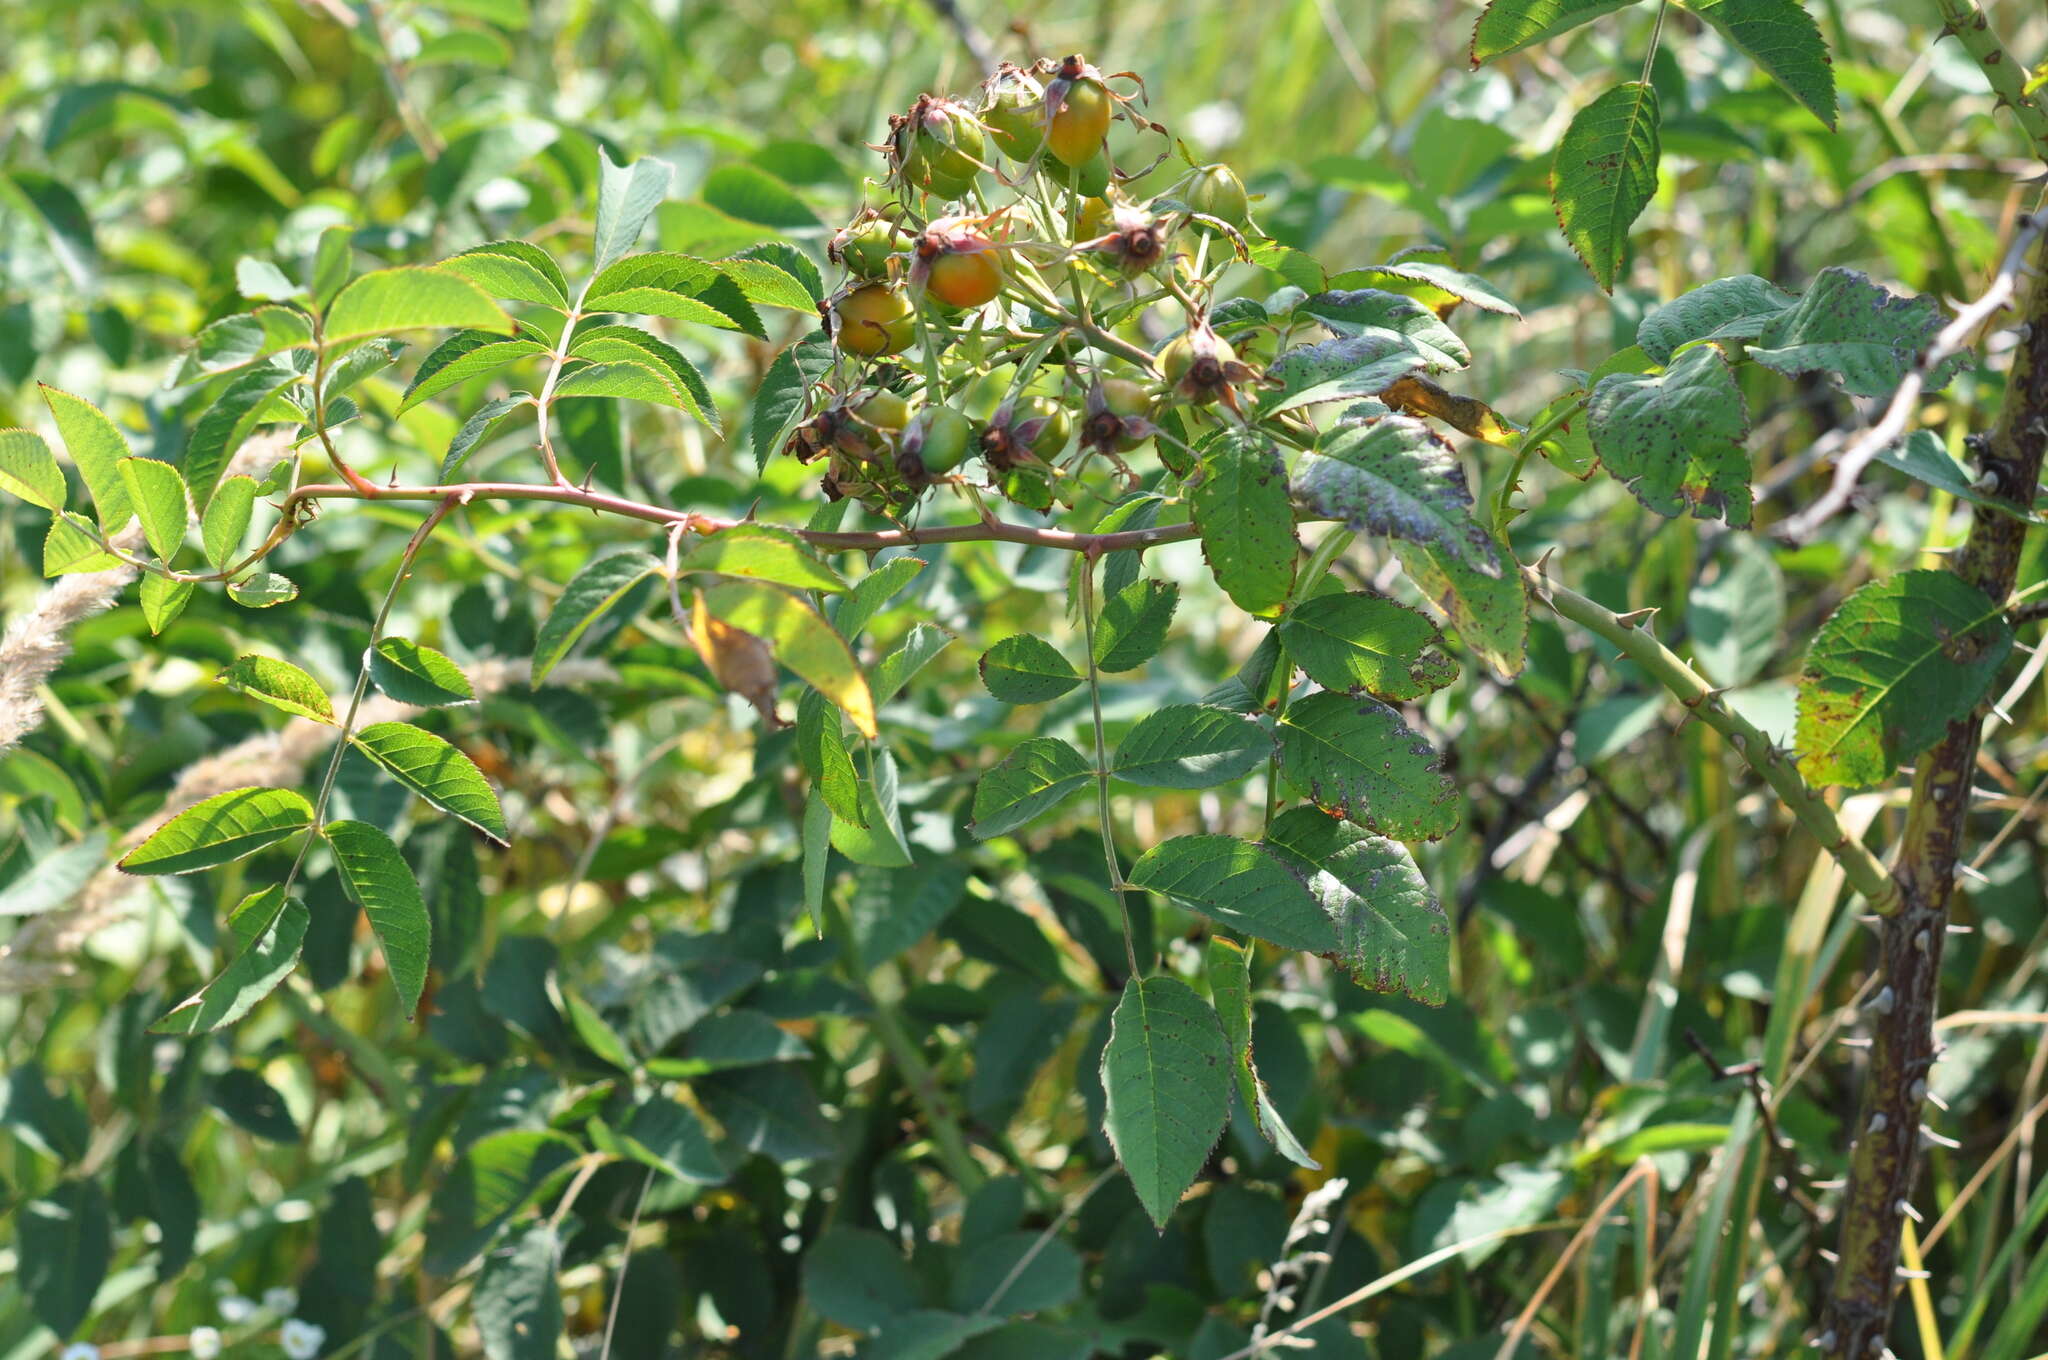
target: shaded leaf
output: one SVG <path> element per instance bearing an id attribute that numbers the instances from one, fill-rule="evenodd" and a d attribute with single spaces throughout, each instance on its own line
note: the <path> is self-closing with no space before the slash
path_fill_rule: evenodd
<path id="1" fill-rule="evenodd" d="M 1448 685 L 1458 674 L 1457 664 L 1441 651 L 1443 639 L 1434 624 L 1417 611 L 1370 592 L 1320 594 L 1296 606 L 1280 621 L 1279 632 L 1288 654 L 1316 683 L 1329 690 L 1367 693 L 1390 701 L 1413 700 Z"/>
<path id="2" fill-rule="evenodd" d="M 1215 921 L 1286 948 L 1326 954 L 1336 950 L 1338 939 L 1332 922 L 1296 873 L 1257 844 L 1226 835 L 1199 834 L 1176 837 L 1151 847 L 1133 866 L 1127 881 L 1130 886 L 1157 892 Z"/>
<path id="3" fill-rule="evenodd" d="M 474 688 L 459 667 L 440 652 L 401 637 L 385 637 L 378 640 L 370 655 L 371 677 L 381 691 L 398 702 L 424 707 L 436 707 L 474 702 Z"/>
<path id="4" fill-rule="evenodd" d="M 66 1179 L 20 1207 L 15 1222 L 18 1281 L 35 1317 L 61 1338 L 71 1336 L 86 1319 L 112 1259 L 112 1222 L 105 1195 L 95 1181 Z"/>
<path id="5" fill-rule="evenodd" d="M 1398 711 L 1372 698 L 1321 692 L 1296 701 L 1278 720 L 1283 772 L 1323 810 L 1380 833 L 1405 840 L 1433 840 L 1448 834 L 1459 821 L 1460 809 L 1456 786 L 1440 769 L 1441 758 L 1427 740 L 1406 725 Z"/>
<path id="6" fill-rule="evenodd" d="M 442 462 L 439 476 L 444 482 L 452 478 L 469 456 L 490 434 L 499 421 L 516 410 L 535 403 L 532 394 L 521 391 L 491 401 L 480 407 L 465 421 L 451 441 Z"/>
<path id="7" fill-rule="evenodd" d="M 834 363 L 834 348 L 823 330 L 815 330 L 783 350 L 770 366 L 755 397 L 751 417 L 751 442 L 757 471 L 765 466 L 770 456 L 781 448 L 804 413 L 808 391 Z"/>
<path id="8" fill-rule="evenodd" d="M 1291 1162 L 1310 1170 L 1321 1170 L 1320 1163 L 1311 1157 L 1275 1109 L 1256 1070 L 1253 1051 L 1253 1013 L 1249 971 L 1252 951 L 1223 936 L 1212 935 L 1206 946 L 1206 968 L 1211 994 L 1232 1057 L 1239 1097 L 1245 1110 L 1251 1112 L 1262 1134 Z"/>
<path id="9" fill-rule="evenodd" d="M 1680 0 L 1683 5 L 1714 26 L 1798 102 L 1812 112 L 1830 131 L 1836 128 L 1836 97 L 1833 70 L 1827 45 L 1814 18 L 1799 0 Z"/>
<path id="10" fill-rule="evenodd" d="M 1186 984 L 1168 975 L 1129 981 L 1115 1010 L 1099 1073 L 1106 1100 L 1105 1131 L 1151 1222 L 1162 1228 L 1202 1167 L 1223 1128 L 1228 1112 L 1231 1057 L 1217 1014 Z"/>
<path id="11" fill-rule="evenodd" d="M 1654 86 L 1631 80 L 1605 92 L 1576 114 L 1557 145 L 1551 176 L 1552 199 L 1564 236 L 1603 290 L 1611 293 L 1627 246 L 1628 229 L 1655 194 L 1659 156 L 1659 106 Z"/>
<path id="12" fill-rule="evenodd" d="M 533 653 L 531 682 L 537 686 L 599 618 L 627 598 L 643 582 L 661 571 L 660 561 L 638 550 L 624 550 L 603 555 L 587 563 L 571 580 L 555 602 L 539 630 Z"/>
<path id="13" fill-rule="evenodd" d="M 1339 943 L 1333 957 L 1359 985 L 1381 992 L 1401 991 L 1429 1005 L 1442 1005 L 1449 995 L 1451 939 L 1447 915 L 1405 846 L 1309 808 L 1295 808 L 1274 819 L 1262 843 L 1301 874 L 1337 928 Z"/>
<path id="14" fill-rule="evenodd" d="M 1028 738 L 981 776 L 977 784 L 973 807 L 973 831 L 983 840 L 1015 830 L 1055 807 L 1096 776 L 1089 761 L 1069 743 L 1049 736 Z"/>
<path id="15" fill-rule="evenodd" d="M 197 993 L 180 1003 L 151 1026 L 152 1032 L 172 1034 L 206 1033 L 241 1020 L 295 968 L 310 921 L 309 909 L 297 898 L 287 898 L 282 885 L 274 885 L 247 896 L 229 917 L 230 932 L 237 951 L 235 958 Z"/>
<path id="16" fill-rule="evenodd" d="M 214 487 L 232 457 L 259 425 L 287 417 L 274 404 L 277 397 L 302 380 L 296 372 L 267 363 L 236 378 L 196 423 L 184 455 L 185 474 L 193 499 L 202 509 L 210 508 Z"/>
<path id="17" fill-rule="evenodd" d="M 1061 696 L 1083 682 L 1081 676 L 1055 647 L 1033 634 L 1017 634 L 1000 641 L 986 651 L 979 663 L 979 673 L 991 696 L 1007 704 L 1039 704 Z"/>
<path id="18" fill-rule="evenodd" d="M 464 330 L 447 338 L 423 359 L 398 407 L 400 415 L 423 401 L 468 380 L 494 371 L 520 359 L 549 353 L 548 347 L 535 340 L 523 337 L 504 338 L 487 331 Z"/>
<path id="19" fill-rule="evenodd" d="M 1470 45 L 1470 59 L 1474 66 L 1544 41 L 1581 24 L 1640 2 L 1636 0 L 1491 0 L 1476 22 Z"/>
<path id="20" fill-rule="evenodd" d="M 311 349 L 312 324 L 306 314 L 292 307 L 268 306 L 215 320 L 201 330 L 182 361 L 174 382 L 181 387 L 211 376 L 228 372 L 291 349 Z"/>
<path id="21" fill-rule="evenodd" d="M 1145 577 L 1110 595 L 1104 602 L 1095 629 L 1094 646 L 1095 662 L 1101 671 L 1116 673 L 1133 670 L 1148 661 L 1163 648 L 1179 599 L 1178 585 Z"/>
<path id="22" fill-rule="evenodd" d="M 487 1257 L 471 1298 L 471 1311 L 487 1360 L 552 1360 L 563 1328 L 562 1292 L 558 1276 L 559 1243 L 551 1226 L 541 1225 L 529 1230 Z"/>
<path id="23" fill-rule="evenodd" d="M 1272 739 L 1256 721 L 1225 709 L 1181 704 L 1156 709 L 1138 722 L 1117 746 L 1111 772 L 1120 780 L 1146 787 L 1192 789 L 1213 787 L 1246 775 L 1274 752 Z"/>
<path id="24" fill-rule="evenodd" d="M 383 830 L 363 822 L 346 820 L 329 822 L 322 830 L 332 852 L 338 877 L 351 900 L 361 907 L 375 932 L 389 974 L 408 1019 L 416 1012 L 430 959 L 431 921 L 414 874 L 391 839 Z"/>
<path id="25" fill-rule="evenodd" d="M 1292 491 L 1297 501 L 1311 514 L 1340 521 L 1352 529 L 1430 544 L 1452 555 L 1475 572 L 1489 576 L 1501 575 L 1502 567 L 1489 534 L 1472 516 L 1472 499 L 1461 468 L 1448 443 L 1419 421 L 1407 416 L 1387 416 L 1362 425 L 1343 426 L 1328 433 L 1297 461 Z"/>
<path id="26" fill-rule="evenodd" d="M 1751 514 L 1750 465 L 1743 443 L 1749 431 L 1747 410 L 1728 363 L 1715 346 L 1688 349 L 1662 374 L 1612 374 L 1596 384 L 1588 407 L 1589 437 L 1604 466 L 1647 508 L 1670 517 L 1690 511 L 1698 519 L 1722 518 L 1734 528 L 1748 525 Z"/>
<path id="27" fill-rule="evenodd" d="M 666 194 L 674 171 L 667 162 L 645 157 L 624 168 L 613 163 L 604 148 L 599 149 L 600 178 L 593 242 L 593 268 L 601 272 L 633 247 L 651 216 Z"/>

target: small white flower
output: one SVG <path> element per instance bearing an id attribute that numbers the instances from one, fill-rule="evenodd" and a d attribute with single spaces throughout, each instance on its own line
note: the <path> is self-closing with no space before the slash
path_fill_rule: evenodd
<path id="1" fill-rule="evenodd" d="M 76 1342 L 69 1345 L 61 1352 L 60 1360 L 99 1360 L 100 1350 L 96 1345 L 86 1342 Z"/>
<path id="2" fill-rule="evenodd" d="M 192 1331 L 188 1338 L 188 1348 L 193 1360 L 215 1360 L 222 1353 L 223 1339 L 219 1330 L 211 1326 L 200 1326 Z"/>
<path id="3" fill-rule="evenodd" d="M 324 1328 L 299 1318 L 290 1318 L 285 1321 L 280 1333 L 280 1344 L 290 1360 L 313 1360 L 319 1353 L 325 1338 Z"/>
<path id="4" fill-rule="evenodd" d="M 219 1311 L 223 1320 L 230 1324 L 242 1323 L 254 1316 L 258 1310 L 258 1305 L 253 1301 L 237 1294 L 228 1294 L 219 1301 Z"/>
<path id="5" fill-rule="evenodd" d="M 266 1289 L 260 1297 L 264 1310 L 281 1315 L 288 1315 L 295 1309 L 298 1299 L 297 1291 L 290 1287 L 281 1286 Z"/>

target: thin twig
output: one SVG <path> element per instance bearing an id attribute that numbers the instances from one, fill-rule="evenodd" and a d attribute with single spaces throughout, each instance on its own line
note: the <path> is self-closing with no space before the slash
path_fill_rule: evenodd
<path id="1" fill-rule="evenodd" d="M 1776 536 L 1792 544 L 1805 541 L 1848 504 L 1863 473 L 1878 456 L 1904 436 L 1931 375 L 1967 347 L 1970 336 L 1998 312 L 2011 305 L 2026 255 L 2048 224 L 2037 214 L 2021 218 L 2019 229 L 1985 292 L 1975 301 L 1962 309 L 1917 359 L 1880 417 L 1839 457 L 1830 487 L 1806 509 L 1775 527 Z"/>
<path id="2" fill-rule="evenodd" d="M 302 486 L 285 498 L 286 515 L 302 504 L 334 499 L 439 501 L 546 501 L 666 526 L 681 524 L 696 534 L 715 534 L 745 521 L 660 506 L 574 485 L 548 485 L 518 482 L 475 482 L 440 485 L 366 485 L 358 487 L 323 482 Z M 1058 550 L 1098 554 L 1191 540 L 1198 535 L 1195 525 L 1187 523 L 1099 534 L 1082 533 L 1003 522 L 1003 521 L 866 531 L 792 530 L 814 547 L 830 551 L 865 551 L 948 542 L 1009 542 Z"/>

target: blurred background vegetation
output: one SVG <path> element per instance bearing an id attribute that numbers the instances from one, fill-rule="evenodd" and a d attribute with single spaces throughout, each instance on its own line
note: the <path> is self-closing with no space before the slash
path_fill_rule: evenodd
<path id="1" fill-rule="evenodd" d="M 1645 309 L 1707 278 L 1753 271 L 1794 290 L 1828 264 L 1958 300 L 1982 289 L 2039 169 L 1927 2 L 1819 0 L 1841 96 L 1840 130 L 1825 129 L 1686 12 L 1673 10 L 1651 71 L 1665 105 L 1663 180 L 1615 297 L 1601 295 L 1554 230 L 1547 150 L 1589 91 L 1641 65 L 1653 8 L 1641 5 L 1474 73 L 1464 54 L 1476 5 L 1448 0 L 987 4 L 892 3 L 467 0 L 384 5 L 325 0 L 11 0 L 0 70 L 0 425 L 43 426 L 39 380 L 101 401 L 142 453 L 175 454 L 202 402 L 166 379 L 196 328 L 239 307 L 238 261 L 298 262 L 327 225 L 353 223 L 364 260 L 421 261 L 507 235 L 580 250 L 600 145 L 678 166 L 658 244 L 707 254 L 778 234 L 812 249 L 860 203 L 888 112 L 979 80 L 961 24 L 1010 60 L 1074 50 L 1145 78 L 1151 113 L 1260 192 L 1259 224 L 1338 271 L 1434 241 L 1518 302 L 1524 316 L 1461 315 L 1476 360 L 1461 385 L 1521 421 L 1632 337 Z M 95 1340 L 174 1335 L 215 1319 L 217 1279 L 246 1294 L 299 1283 L 335 1354 L 370 1318 L 436 1305 L 416 1267 L 435 1144 L 389 1122 L 391 1061 L 434 1131 L 508 1049 L 569 1084 L 585 1058 L 553 1008 L 520 1014 L 468 973 L 517 954 L 599 999 L 619 997 L 654 942 L 717 937 L 773 959 L 736 994 L 815 1044 L 811 1078 L 843 1126 L 796 1121 L 853 1161 L 843 1180 L 755 1159 L 724 1185 L 651 1198 L 667 1250 L 637 1254 L 620 1354 L 690 1354 L 851 1353 L 860 1310 L 794 1301 L 825 1196 L 844 1227 L 949 1241 L 959 1194 L 933 1179 L 902 1090 L 877 1077 L 866 1011 L 894 1005 L 987 1148 L 1033 1186 L 1009 1218 L 1036 1231 L 1109 1165 L 1086 1112 L 1104 1004 L 1084 946 L 952 920 L 870 976 L 804 944 L 782 784 L 791 749 L 718 695 L 674 631 L 653 620 L 615 640 L 588 682 L 531 691 L 507 677 L 460 731 L 512 810 L 519 844 L 481 863 L 487 908 L 449 942 L 442 1018 L 416 1037 L 369 983 L 296 990 L 218 1041 L 157 1049 L 155 1077 L 123 1072 L 120 1043 L 208 971 L 217 903 L 186 882 L 159 881 L 0 1002 L 11 1097 L 0 1203 L 48 1182 L 51 1151 L 29 1134 L 28 1084 L 90 1116 L 85 1165 L 111 1158 L 124 1119 L 173 1138 L 199 1192 L 199 1267 L 158 1285 L 138 1229 L 120 1235 Z M 1627 1355 L 1646 1312 L 1649 1354 L 1795 1354 L 1825 1267 L 1827 1185 L 1842 1167 L 1864 942 L 1825 863 L 1707 733 L 1538 609 L 1524 677 L 1500 686 L 1478 664 L 1426 706 L 1469 799 L 1464 828 L 1420 857 L 1457 925 L 1453 1001 L 1441 1011 L 1363 993 L 1312 960 L 1261 964 L 1260 1057 L 1296 1128 L 1349 1191 L 1301 1292 L 1320 1304 L 1475 1232 L 1581 1217 L 1642 1156 L 1662 1187 L 1546 1286 L 1568 1233 L 1512 1238 L 1397 1285 L 1318 1336 L 1327 1355 L 1493 1355 L 1503 1323 L 1537 1304 L 1527 1354 Z M 1985 776 L 1988 838 L 1946 966 L 1955 1028 L 1935 1087 L 1950 1103 L 1925 1183 L 1930 1280 L 1910 1291 L 1898 1354 L 2026 1357 L 2046 1345 L 2031 1110 L 2044 1094 L 2044 865 L 2036 793 L 2048 763 L 2041 686 L 2018 696 Z M 42 730 L 0 759 L 1 864 L 151 817 L 182 770 L 273 725 L 207 679 L 240 651 L 277 649 L 342 689 L 413 514 L 379 506 L 332 512 L 280 557 L 304 598 L 268 615 L 203 596 L 163 643 L 150 641 L 132 602 L 78 626 Z M 1614 608 L 1659 607 L 1659 627 L 1770 731 L 1790 729 L 1790 676 L 1816 623 L 1853 587 L 1960 541 L 1955 504 L 1903 483 L 1797 552 L 1644 515 L 1620 489 L 1533 467 L 1514 541 Z M 1086 1266 L 1085 1316 L 1145 1354 L 1227 1355 L 1266 1305 L 1285 1231 L 1309 1185 L 1251 1141 L 1225 1144 L 1237 1174 L 1156 1236 L 1115 1181 L 1066 1230 Z M 517 654 L 558 582 L 625 528 L 519 508 L 477 508 L 442 535 L 401 604 L 402 626 L 471 663 Z M 572 454 L 669 503 L 801 520 L 811 503 L 805 472 L 782 459 L 755 481 L 742 414 L 772 349 L 692 336 L 728 417 L 723 439 L 650 416 L 571 431 Z M 969 637 L 942 659 L 960 697 L 988 640 L 1058 618 L 1066 564 L 995 547 L 934 557 L 916 609 Z M 930 702 L 903 758 L 920 849 L 970 862 L 956 821 L 974 772 L 1028 729 L 962 697 Z M 1760 521 L 1783 512 L 1856 412 L 1830 392 L 1761 385 L 1752 398 Z M 1063 909 L 1101 859 L 1077 812 L 1061 837 L 973 849 L 972 906 Z M 1186 645 L 1119 693 L 1115 722 L 1213 686 L 1257 638 L 1211 591 L 1180 611 Z M 1750 1055 L 1788 1007 L 1801 1078 L 1777 1106 L 1783 1190 L 1729 1174 L 1755 1136 L 1743 1082 L 1717 1079 L 1687 1033 L 1724 1063 Z M 565 1271 L 579 1353 L 594 1353 L 638 1172 L 601 1172 Z M 456 422 L 425 408 L 349 436 L 372 477 L 437 456 Z M 40 591 L 38 516 L 18 512 L 0 558 L 0 612 L 12 617 Z M 1995 410 L 2000 380 L 1987 362 L 1926 414 L 1953 450 Z M 0 1254 L 0 1358 L 55 1353 L 13 1292 L 24 1263 Z M 259 1071 L 286 1103 L 294 1137 L 230 1111 L 220 1074 Z M 1131 846 L 1232 815 L 1191 798 L 1129 808 Z M 2016 53 L 2048 50 L 2048 12 L 2009 2 L 1991 11 Z M 337 1281 L 350 1231 L 370 1234 L 381 1275 Z M 1467 451 L 1475 493 L 1498 492 L 1498 453 Z M 1851 804 L 1882 827 L 1897 803 L 1879 792 Z M 1346 569 L 1377 581 L 1389 559 L 1361 549 Z M 389 415 L 399 387 L 372 381 L 365 403 Z M 326 927 L 346 967 L 348 920 L 335 906 Z M 1064 1353 L 1035 1333 L 998 1354 Z M 1188 547 L 1158 556 L 1192 585 Z M 407 1323 L 374 1345 L 418 1349 Z"/>

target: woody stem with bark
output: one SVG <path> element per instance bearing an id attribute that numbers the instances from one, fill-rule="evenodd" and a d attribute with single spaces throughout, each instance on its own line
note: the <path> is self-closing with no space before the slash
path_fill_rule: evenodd
<path id="1" fill-rule="evenodd" d="M 1934 1037 L 1941 959 L 1985 709 L 1949 724 L 1942 741 L 1918 760 L 1893 874 L 1900 896 L 1900 908 L 1882 921 L 1872 1041 L 1842 1212 L 1839 1267 L 1820 1335 L 1822 1353 L 1861 1359 L 1881 1353 L 1897 1287 L 1901 1229 L 1918 1169 L 1922 1108 L 1937 1050 Z M 2003 404 L 1992 434 L 1976 443 L 1983 485 L 2015 515 L 1980 509 L 1951 571 L 1994 601 L 2004 601 L 2012 593 L 2027 527 L 2022 519 L 2037 495 L 2048 438 L 2048 280 L 2038 248 Z"/>

